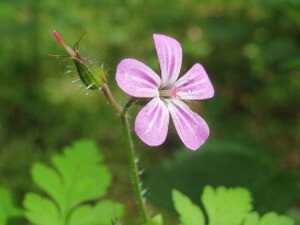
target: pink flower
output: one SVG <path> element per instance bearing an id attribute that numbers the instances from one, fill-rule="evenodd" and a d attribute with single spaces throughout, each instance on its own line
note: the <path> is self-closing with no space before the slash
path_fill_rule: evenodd
<path id="1" fill-rule="evenodd" d="M 125 92 L 133 97 L 142 98 L 153 98 L 138 114 L 135 121 L 135 131 L 142 141 L 151 146 L 156 146 L 161 145 L 165 140 L 168 132 L 168 128 L 170 117 L 170 113 L 178 135 L 187 148 L 194 150 L 198 149 L 207 139 L 209 135 L 209 128 L 205 121 L 197 114 L 190 109 L 182 100 L 199 100 L 211 98 L 214 94 L 214 89 L 210 80 L 205 70 L 200 64 L 196 64 L 184 75 L 178 79 L 182 63 L 182 49 L 180 44 L 174 39 L 165 35 L 155 34 L 153 36 L 161 70 L 161 78 L 149 67 L 138 60 L 132 59 L 125 59 L 120 62 L 117 68 L 116 79 L 118 86 Z"/>

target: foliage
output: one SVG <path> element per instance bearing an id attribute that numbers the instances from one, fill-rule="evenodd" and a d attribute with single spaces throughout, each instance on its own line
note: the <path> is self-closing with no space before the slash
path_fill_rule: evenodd
<path id="1" fill-rule="evenodd" d="M 143 225 L 163 225 L 163 219 L 161 215 L 159 214 L 157 215 L 152 218 L 147 222 Z"/>
<path id="2" fill-rule="evenodd" d="M 10 192 L 7 189 L 0 187 L 0 225 L 7 225 L 8 221 L 12 218 L 19 217 L 22 215 L 22 210 L 16 207 L 13 201 L 13 199 Z"/>
<path id="3" fill-rule="evenodd" d="M 182 223 L 181 225 L 187 224 L 194 225 L 200 224 L 204 224 L 204 216 L 202 212 L 197 205 L 194 205 L 189 198 L 183 195 L 178 191 L 174 190 L 172 194 L 173 194 L 173 199 L 175 208 L 179 214 L 180 216 L 180 220 Z"/>
<path id="4" fill-rule="evenodd" d="M 278 171 L 278 157 L 271 153 L 266 151 L 263 147 L 244 139 L 241 143 L 224 138 L 217 140 L 210 140 L 197 152 L 191 153 L 184 149 L 177 152 L 173 158 L 163 160 L 161 164 L 151 170 L 145 182 L 151 193 L 149 197 L 156 206 L 168 209 L 172 209 L 172 203 L 169 194 L 173 188 L 186 192 L 195 202 L 197 200 L 201 190 L 207 183 L 217 187 L 223 185 L 230 186 L 241 186 L 250 190 L 255 200 L 254 205 L 257 210 L 261 213 L 272 211 L 283 213 L 294 204 L 294 200 L 299 194 L 299 188 L 296 176 L 288 171 Z"/>
<path id="5" fill-rule="evenodd" d="M 202 201 L 205 207 L 208 216 L 209 224 L 212 225 L 216 225 L 220 224 L 227 225 L 239 225 L 243 220 L 246 214 L 252 209 L 250 193 L 246 190 L 241 188 L 229 189 L 225 189 L 224 187 L 220 187 L 215 190 L 211 187 L 205 187 L 204 192 L 202 196 Z"/>
<path id="6" fill-rule="evenodd" d="M 259 218 L 259 216 L 255 211 L 247 216 L 245 220 L 244 225 L 292 225 L 294 224 L 293 220 L 285 216 L 281 216 L 276 214 L 277 213 L 268 213 Z"/>
<path id="7" fill-rule="evenodd" d="M 176 210 L 180 217 L 181 225 L 236 225 L 293 225 L 294 223 L 291 219 L 285 216 L 280 216 L 275 213 L 268 213 L 261 217 L 255 212 L 251 212 L 252 208 L 251 200 L 252 201 L 250 193 L 246 189 L 240 188 L 231 188 L 227 189 L 223 187 L 219 187 L 214 189 L 210 186 L 206 186 L 201 198 L 205 210 L 201 210 L 199 207 L 192 203 L 192 201 L 177 190 L 173 190 L 173 200 Z M 206 223 L 204 213 L 205 211 L 208 219 Z"/>
<path id="8" fill-rule="evenodd" d="M 74 143 L 73 145 L 64 149 L 62 154 L 57 154 L 52 157 L 53 168 L 37 162 L 32 168 L 31 173 L 33 179 L 36 185 L 46 193 L 49 197 L 44 197 L 35 193 L 28 193 L 24 199 L 25 214 L 26 218 L 34 224 L 39 225 L 106 225 L 110 223 L 114 220 L 122 217 L 123 213 L 123 205 L 109 200 L 96 201 L 95 204 L 89 204 L 90 201 L 98 200 L 107 194 L 107 189 L 111 184 L 111 176 L 107 169 L 102 163 L 102 155 L 98 153 L 94 142 L 83 140 Z"/>

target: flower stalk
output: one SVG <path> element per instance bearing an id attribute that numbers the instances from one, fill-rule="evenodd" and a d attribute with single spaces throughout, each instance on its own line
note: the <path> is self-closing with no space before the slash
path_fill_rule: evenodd
<path id="1" fill-rule="evenodd" d="M 139 176 L 138 168 L 137 161 L 138 163 L 137 157 L 135 154 L 134 146 L 132 137 L 131 132 L 131 130 L 128 118 L 128 109 L 135 103 L 137 99 L 136 98 L 132 98 L 128 101 L 124 107 L 124 108 L 121 107 L 111 93 L 108 86 L 105 83 L 101 89 L 107 99 L 110 103 L 113 108 L 118 112 L 121 119 L 127 147 L 127 152 L 130 169 L 132 181 L 138 208 L 141 216 L 143 220 L 143 222 L 148 222 L 149 218 L 145 205 L 145 200 L 142 193 L 142 185 Z"/>
<path id="2" fill-rule="evenodd" d="M 149 219 L 149 217 L 146 210 L 145 204 L 145 200 L 142 193 L 142 185 L 139 177 L 138 166 L 137 164 L 138 160 L 137 156 L 135 154 L 134 146 L 132 137 L 131 132 L 131 130 L 128 118 L 128 109 L 134 104 L 137 99 L 133 98 L 132 98 L 125 104 L 124 108 L 121 107 L 111 93 L 109 88 L 105 83 L 101 89 L 107 99 L 110 103 L 113 108 L 118 112 L 121 119 L 127 147 L 127 152 L 130 169 L 132 181 L 138 208 L 141 216 L 143 220 L 143 222 L 147 222 Z"/>
<path id="3" fill-rule="evenodd" d="M 128 116 L 124 115 L 125 116 L 121 116 L 122 123 L 124 131 L 126 141 L 127 145 L 127 152 L 130 168 L 132 180 L 138 207 L 142 218 L 144 223 L 148 221 L 149 219 L 146 209 L 145 204 L 145 200 L 142 193 L 142 188 L 141 181 L 140 181 L 138 169 L 137 162 L 138 161 L 134 151 L 134 147 L 131 132 L 130 125 L 128 120 Z"/>

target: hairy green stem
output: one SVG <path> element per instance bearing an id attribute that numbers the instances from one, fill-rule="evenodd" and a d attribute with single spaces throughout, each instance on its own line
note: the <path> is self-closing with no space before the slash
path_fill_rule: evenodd
<path id="1" fill-rule="evenodd" d="M 143 198 L 141 181 L 140 181 L 137 162 L 138 164 L 138 159 L 136 155 L 135 154 L 131 131 L 127 113 L 131 106 L 135 103 L 137 99 L 135 98 L 131 98 L 123 108 L 120 106 L 111 93 L 108 86 L 104 84 L 101 89 L 107 99 L 111 104 L 114 109 L 118 112 L 121 119 L 124 132 L 127 146 L 127 152 L 132 180 L 136 199 L 138 208 L 144 222 L 147 222 L 149 219 L 146 209 L 145 204 L 145 199 Z"/>
<path id="2" fill-rule="evenodd" d="M 125 137 L 127 144 L 127 150 L 128 158 L 130 166 L 131 174 L 135 193 L 139 210 L 144 222 L 146 222 L 149 220 L 147 212 L 145 206 L 145 201 L 142 194 L 142 186 L 139 177 L 137 162 L 138 161 L 136 156 L 135 155 L 134 151 L 134 147 L 132 139 L 130 125 L 128 119 L 129 118 L 125 115 L 121 117 L 122 123 L 125 135 Z"/>

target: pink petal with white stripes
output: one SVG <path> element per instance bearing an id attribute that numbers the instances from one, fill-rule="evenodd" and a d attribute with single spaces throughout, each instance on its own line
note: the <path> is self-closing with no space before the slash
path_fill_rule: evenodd
<path id="1" fill-rule="evenodd" d="M 178 42 L 178 41 L 170 37 L 163 35 L 158 34 L 154 34 L 153 36 L 157 53 L 160 65 L 162 82 L 162 87 L 166 87 L 174 83 L 177 79 L 179 75 L 182 63 L 182 50 L 181 46 Z"/>
<path id="2" fill-rule="evenodd" d="M 167 107 L 164 102 L 163 103 L 158 96 L 149 102 L 138 114 L 135 121 L 135 132 L 143 142 L 151 146 L 156 146 L 161 145 L 165 141 L 168 131 L 169 117 L 170 119 L 169 111 Z"/>
<path id="3" fill-rule="evenodd" d="M 197 100 L 206 99 L 210 98 L 214 96 L 214 89 L 210 80 L 205 70 L 202 65 L 198 64 L 195 64 L 190 70 L 175 83 L 176 88 L 177 92 L 177 96 L 181 99 L 188 100 Z"/>
<path id="4" fill-rule="evenodd" d="M 116 80 L 119 87 L 125 92 L 129 95 L 136 97 L 147 98 L 155 97 L 159 95 L 158 87 L 160 86 L 161 82 L 160 78 L 151 68 L 139 61 L 134 59 L 124 59 L 118 64 L 116 74 Z"/>
<path id="5" fill-rule="evenodd" d="M 169 109 L 177 132 L 180 138 L 187 148 L 193 150 L 197 150 L 200 146 L 204 144 L 208 137 L 210 132 L 208 126 L 204 120 L 196 113 L 191 110 L 185 103 L 180 100 L 176 99 L 167 100 L 167 105 Z"/>

